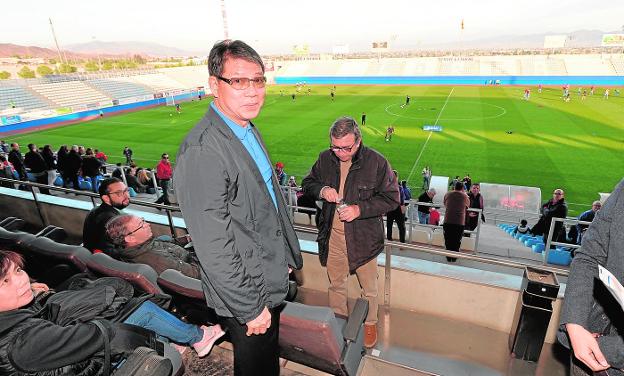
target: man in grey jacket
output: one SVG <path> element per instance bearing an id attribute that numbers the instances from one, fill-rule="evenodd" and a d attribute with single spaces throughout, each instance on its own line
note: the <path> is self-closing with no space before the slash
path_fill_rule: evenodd
<path id="1" fill-rule="evenodd" d="M 225 40 L 214 45 L 208 59 L 210 88 L 215 98 L 205 116 L 190 132 L 181 145 L 177 156 L 175 190 L 201 266 L 201 274 L 207 305 L 214 309 L 228 329 L 233 346 L 235 375 L 279 375 L 278 340 L 279 309 L 287 293 L 289 269 L 302 267 L 302 259 L 297 238 L 262 138 L 251 121 L 257 116 L 264 102 L 266 81 L 263 63 L 256 51 L 242 41 Z"/>
<path id="2" fill-rule="evenodd" d="M 624 222 L 624 180 L 622 180 L 597 214 L 582 239 L 582 246 L 578 249 L 571 265 L 560 324 L 558 340 L 573 351 L 571 371 L 571 375 L 592 375 L 592 372 L 607 370 L 608 375 L 624 375 L 624 337 L 623 310 L 598 279 L 598 265 L 604 265 L 619 281 L 624 282 L 624 232 L 621 227 Z"/>

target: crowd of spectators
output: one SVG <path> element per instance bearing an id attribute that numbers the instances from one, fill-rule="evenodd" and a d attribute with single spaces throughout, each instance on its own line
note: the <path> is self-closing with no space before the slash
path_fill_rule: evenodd
<path id="1" fill-rule="evenodd" d="M 0 139 L 0 177 L 10 178 L 23 181 L 33 181 L 41 184 L 56 185 L 77 190 L 90 190 L 97 193 L 100 182 L 109 175 L 127 181 L 129 187 L 136 193 L 155 193 L 153 174 L 152 169 L 140 167 L 132 160 L 133 151 L 126 146 L 122 153 L 126 160 L 126 166 L 119 163 L 109 172 L 107 168 L 108 156 L 102 150 L 76 145 L 62 145 L 55 153 L 50 145 L 39 147 L 34 144 L 29 144 L 27 153 L 23 154 L 19 144 L 15 142 L 10 144 Z M 163 178 L 157 179 L 162 187 L 165 180 L 172 178 L 170 173 L 167 179 L 163 171 Z M 13 184 L 2 181 L 1 186 L 14 188 Z M 50 194 L 50 190 L 42 187 L 38 190 L 44 194 Z M 25 186 L 19 185 L 19 189 L 26 189 Z M 168 197 L 165 203 L 169 203 Z"/>

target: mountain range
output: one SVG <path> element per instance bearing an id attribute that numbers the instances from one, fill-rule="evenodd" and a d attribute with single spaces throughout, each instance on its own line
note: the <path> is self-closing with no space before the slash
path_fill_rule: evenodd
<path id="1" fill-rule="evenodd" d="M 574 32 L 564 33 L 547 33 L 516 36 L 502 35 L 494 37 L 470 40 L 436 43 L 427 43 L 417 42 L 412 39 L 399 38 L 390 44 L 391 50 L 445 50 L 468 49 L 499 49 L 522 48 L 543 48 L 545 36 L 554 35 L 567 35 L 566 47 L 597 47 L 601 45 L 603 34 L 619 33 L 619 31 L 606 32 L 599 30 L 579 30 Z M 68 58 L 113 58 L 138 54 L 143 56 L 158 57 L 206 56 L 208 51 L 190 51 L 174 47 L 165 46 L 157 43 L 132 41 L 118 42 L 95 41 L 64 46 L 63 50 Z M 35 46 L 23 46 L 12 44 L 0 43 L 0 57 L 11 57 L 15 56 L 26 57 L 56 58 L 58 54 L 55 49 L 46 48 Z M 351 44 L 351 52 L 370 51 L 370 42 L 361 41 Z M 312 53 L 330 51 L 332 47 L 317 43 L 310 43 Z"/>

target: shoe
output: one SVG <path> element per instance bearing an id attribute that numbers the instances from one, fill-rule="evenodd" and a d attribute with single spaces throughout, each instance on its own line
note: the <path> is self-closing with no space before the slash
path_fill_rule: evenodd
<path id="1" fill-rule="evenodd" d="M 213 326 L 200 326 L 204 333 L 202 340 L 192 345 L 197 353 L 197 356 L 201 358 L 209 354 L 216 340 L 223 336 L 225 333 L 219 325 L 215 325 Z"/>
<path id="2" fill-rule="evenodd" d="M 376 324 L 365 324 L 364 327 L 365 334 L 364 335 L 364 345 L 366 348 L 370 348 L 374 347 L 377 342 L 377 329 Z"/>

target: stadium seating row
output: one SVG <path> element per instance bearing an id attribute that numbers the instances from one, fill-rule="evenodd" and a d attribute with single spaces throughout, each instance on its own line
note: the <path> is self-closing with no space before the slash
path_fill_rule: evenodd
<path id="1" fill-rule="evenodd" d="M 499 228 L 500 228 L 536 253 L 541 253 L 545 258 L 546 256 L 545 247 L 542 235 L 536 236 L 528 234 L 522 234 L 514 231 L 517 225 L 507 224 L 499 224 Z M 558 246 L 554 249 L 551 249 L 548 253 L 547 263 L 564 266 L 570 265 L 572 257 L 570 250 L 564 247 Z"/>
<path id="2" fill-rule="evenodd" d="M 35 235 L 20 231 L 25 222 L 17 218 L 10 217 L 0 221 L 0 246 L 19 252 L 25 257 L 27 270 L 34 279 L 52 286 L 57 286 L 70 277 L 78 273 L 89 273 L 95 276 L 118 277 L 130 282 L 138 292 L 169 294 L 173 297 L 175 313 L 185 317 L 201 317 L 203 324 L 208 323 L 201 281 L 184 276 L 180 272 L 169 269 L 158 275 L 151 267 L 141 264 L 131 264 L 116 260 L 103 253 L 91 254 L 86 248 L 60 243 L 66 235 L 63 229 L 53 226 L 49 226 Z M 348 319 L 336 318 L 331 308 L 309 306 L 293 302 L 288 302 L 282 312 L 280 322 L 280 355 L 284 358 L 326 372 L 337 375 L 355 375 L 364 352 L 363 341 L 364 333 L 363 326 L 368 310 L 368 305 L 365 299 L 358 299 L 353 311 Z M 193 315 L 192 309 L 204 311 L 203 315 Z"/>

